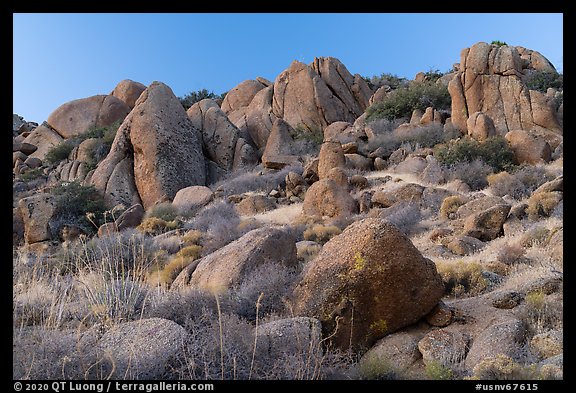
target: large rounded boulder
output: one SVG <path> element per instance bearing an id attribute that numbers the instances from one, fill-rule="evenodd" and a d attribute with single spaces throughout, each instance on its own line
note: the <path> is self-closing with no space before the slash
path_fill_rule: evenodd
<path id="1" fill-rule="evenodd" d="M 404 234 L 393 225 L 377 218 L 368 218 L 351 225 L 341 234 L 327 242 L 318 256 L 308 264 L 304 271 L 302 280 L 295 289 L 293 295 L 293 307 L 295 315 L 314 317 L 322 322 L 324 336 L 329 338 L 332 344 L 342 349 L 352 348 L 356 350 L 367 349 L 379 339 L 401 328 L 414 323 L 431 311 L 441 298 L 444 290 L 442 281 L 433 262 L 425 258 Z"/>

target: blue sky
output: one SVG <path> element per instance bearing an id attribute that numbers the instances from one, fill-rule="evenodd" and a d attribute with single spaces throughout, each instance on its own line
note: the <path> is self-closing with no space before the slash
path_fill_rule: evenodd
<path id="1" fill-rule="evenodd" d="M 352 74 L 370 76 L 387 72 L 412 79 L 417 72 L 435 69 L 446 71 L 458 60 L 461 49 L 480 41 L 498 40 L 536 50 L 548 58 L 559 71 L 563 71 L 563 18 L 561 14 L 307 14 L 13 14 L 13 27 L 13 111 L 30 121 L 42 122 L 60 105 L 68 101 L 97 94 L 109 94 L 121 79 L 132 79 L 148 85 L 156 79 L 169 85 L 178 97 L 203 87 L 218 93 L 229 90 L 244 80 L 261 76 L 272 80 L 295 59 L 307 63 L 320 56 L 332 56 L 341 60 Z"/>

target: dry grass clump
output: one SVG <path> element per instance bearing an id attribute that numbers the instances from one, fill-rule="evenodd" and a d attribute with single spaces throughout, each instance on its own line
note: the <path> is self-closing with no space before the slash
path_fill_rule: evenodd
<path id="1" fill-rule="evenodd" d="M 474 367 L 472 377 L 469 379 L 488 380 L 532 380 L 541 379 L 535 364 L 531 365 L 523 365 L 518 363 L 508 356 L 499 353 L 496 357 L 484 359 Z"/>
<path id="2" fill-rule="evenodd" d="M 482 267 L 478 262 L 466 262 L 462 260 L 457 261 L 436 261 L 436 265 L 438 272 L 442 278 L 445 286 L 445 293 L 457 296 L 472 296 L 480 294 L 487 288 L 489 284 L 488 280 L 484 277 Z"/>
<path id="3" fill-rule="evenodd" d="M 525 255 L 526 251 L 521 245 L 507 242 L 500 246 L 497 252 L 497 258 L 496 256 L 497 261 L 509 265 L 516 263 L 521 262 L 521 258 Z"/>
<path id="4" fill-rule="evenodd" d="M 457 195 L 447 197 L 443 200 L 440 209 L 440 218 L 445 219 L 449 219 L 451 220 L 456 218 L 456 213 L 459 207 L 463 205 L 468 201 L 464 197 Z"/>
<path id="5" fill-rule="evenodd" d="M 561 201 L 563 197 L 562 192 L 554 191 L 556 192 L 544 192 L 535 194 L 531 196 L 528 200 L 528 207 L 526 211 L 530 219 L 535 220 L 539 219 L 541 217 L 550 217 Z"/>
<path id="6" fill-rule="evenodd" d="M 340 234 L 342 232 L 341 229 L 336 226 L 332 225 L 315 224 L 311 227 L 307 228 L 303 233 L 304 240 L 312 241 L 316 242 L 320 244 L 324 244 L 328 241 L 333 237 Z"/>
<path id="7" fill-rule="evenodd" d="M 137 228 L 137 229 L 146 234 L 154 236 L 170 231 L 179 227 L 179 221 L 166 221 L 160 218 L 154 217 L 148 217 L 150 218 L 145 218 Z"/>

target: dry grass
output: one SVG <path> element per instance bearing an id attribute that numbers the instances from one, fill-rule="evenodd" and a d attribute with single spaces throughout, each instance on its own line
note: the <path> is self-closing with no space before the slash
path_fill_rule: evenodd
<path id="1" fill-rule="evenodd" d="M 484 276 L 482 266 L 477 262 L 468 262 L 461 260 L 455 261 L 436 261 L 436 265 L 438 272 L 442 278 L 445 286 L 445 292 L 457 297 L 466 296 L 472 296 L 480 294 L 487 288 L 489 284 L 488 280 Z"/>
<path id="2" fill-rule="evenodd" d="M 342 232 L 339 227 L 332 225 L 328 225 L 316 224 L 304 230 L 303 236 L 305 240 L 312 241 L 316 242 L 320 244 L 324 244 L 328 241 L 333 237 L 340 234 Z"/>

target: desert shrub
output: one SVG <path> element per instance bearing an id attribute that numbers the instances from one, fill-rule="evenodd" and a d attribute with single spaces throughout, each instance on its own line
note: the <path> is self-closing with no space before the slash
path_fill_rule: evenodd
<path id="1" fill-rule="evenodd" d="M 444 76 L 444 73 L 440 72 L 440 70 L 436 69 L 430 69 L 430 70 L 424 73 L 425 77 L 425 81 L 434 82 L 435 82 L 443 76 Z"/>
<path id="2" fill-rule="evenodd" d="M 387 132 L 378 134 L 367 142 L 359 146 L 359 149 L 366 154 L 382 147 L 384 156 L 388 156 L 396 150 L 405 144 L 410 145 L 411 149 L 418 147 L 433 147 L 439 144 L 444 143 L 456 137 L 457 132 L 444 132 L 442 125 L 431 124 L 404 130 Z M 373 124 L 381 121 L 381 120 L 370 123 Z"/>
<path id="3" fill-rule="evenodd" d="M 533 191 L 546 182 L 553 180 L 556 176 L 556 175 L 547 170 L 545 167 L 537 165 L 522 164 L 514 169 L 512 173 L 525 186 L 527 193 L 526 195 L 530 194 Z"/>
<path id="4" fill-rule="evenodd" d="M 246 280 L 245 279 L 232 296 L 237 299 L 238 304 L 236 310 L 238 315 L 251 321 L 255 321 L 257 311 L 260 319 L 272 313 L 281 314 L 285 314 L 285 307 L 284 298 L 289 295 L 290 289 L 298 276 L 298 272 L 296 268 L 274 263 L 270 263 L 261 266 L 255 269 Z"/>
<path id="5" fill-rule="evenodd" d="M 510 357 L 503 354 L 499 354 L 494 357 L 488 358 L 483 360 L 474 367 L 473 372 L 473 378 L 483 380 L 534 380 L 541 379 L 537 369 L 536 365 L 523 365 L 516 362 Z"/>
<path id="6" fill-rule="evenodd" d="M 69 139 L 64 141 L 59 144 L 54 146 L 48 150 L 45 157 L 45 161 L 51 164 L 54 164 L 68 158 L 72 150 L 78 145 L 78 141 L 73 139 Z"/>
<path id="7" fill-rule="evenodd" d="M 166 221 L 160 218 L 154 217 L 144 218 L 137 229 L 146 234 L 154 236 L 170 231 L 179 227 L 179 222 L 175 220 L 173 221 Z"/>
<path id="8" fill-rule="evenodd" d="M 415 202 L 405 201 L 401 201 L 388 208 L 383 209 L 379 217 L 394 225 L 403 232 L 408 235 L 413 231 L 418 223 L 420 223 L 422 216 L 420 209 L 419 204 Z"/>
<path id="9" fill-rule="evenodd" d="M 29 181 L 35 180 L 43 176 L 43 172 L 42 168 L 34 168 L 20 174 L 19 177 L 20 180 L 26 182 L 31 182 Z"/>
<path id="10" fill-rule="evenodd" d="M 491 45 L 502 46 L 504 46 L 509 45 L 505 42 L 497 40 L 493 40 L 492 42 L 491 40 Z"/>
<path id="11" fill-rule="evenodd" d="M 169 285 L 173 282 L 183 269 L 195 260 L 199 258 L 203 247 L 196 245 L 192 245 L 183 248 L 177 253 L 174 256 L 159 272 L 158 282 L 165 285 Z"/>
<path id="12" fill-rule="evenodd" d="M 524 82 L 529 90 L 536 90 L 546 94 L 548 88 L 563 89 L 563 74 L 558 73 L 556 72 L 546 71 L 530 70 L 526 75 Z"/>
<path id="13" fill-rule="evenodd" d="M 448 367 L 437 361 L 427 361 L 425 368 L 425 372 L 428 377 L 433 380 L 450 380 L 454 378 L 453 371 Z"/>
<path id="14" fill-rule="evenodd" d="M 302 245 L 297 248 L 297 256 L 298 260 L 304 263 L 310 261 L 316 257 L 323 247 L 319 244 L 314 243 L 307 245 Z"/>
<path id="15" fill-rule="evenodd" d="M 385 118 L 389 120 L 400 118 L 409 118 L 413 110 L 417 109 L 424 110 L 428 107 L 433 107 L 439 110 L 444 109 L 449 109 L 451 104 L 451 99 L 446 86 L 429 82 L 424 82 L 420 83 L 410 83 L 407 87 L 397 89 L 388 94 L 384 99 L 375 103 L 366 109 L 367 121 L 380 118 Z"/>
<path id="16" fill-rule="evenodd" d="M 438 146 L 434 155 L 442 165 L 449 166 L 464 162 L 472 162 L 476 160 L 481 160 L 492 168 L 496 172 L 514 169 L 513 161 L 514 156 L 505 139 L 500 136 L 489 137 L 484 142 L 479 142 L 469 137 L 465 137 L 447 144 Z"/>
<path id="17" fill-rule="evenodd" d="M 455 296 L 468 295 L 472 296 L 477 295 L 484 291 L 488 285 L 488 281 L 483 275 L 482 269 L 480 264 L 475 262 L 465 262 L 461 260 L 456 262 L 440 261 L 436 262 L 437 269 L 444 283 L 445 289 L 445 293 L 454 295 Z"/>
<path id="18" fill-rule="evenodd" d="M 520 244 L 515 244 L 505 243 L 498 249 L 496 259 L 500 262 L 509 265 L 519 262 L 526 252 L 524 248 Z"/>
<path id="19" fill-rule="evenodd" d="M 359 365 L 359 374 L 362 379 L 371 380 L 398 380 L 403 379 L 402 373 L 398 371 L 396 367 L 389 361 L 385 359 L 374 356 L 366 359 L 363 358 Z"/>
<path id="20" fill-rule="evenodd" d="M 407 86 L 408 82 L 406 78 L 397 76 L 396 74 L 387 73 L 383 73 L 379 76 L 375 75 L 371 77 L 363 77 L 364 79 L 369 85 L 373 90 L 377 90 L 379 88 L 383 86 L 389 86 L 393 90 L 402 87 Z"/>
<path id="21" fill-rule="evenodd" d="M 233 204 L 223 201 L 216 201 L 208 205 L 198 212 L 198 214 L 185 225 L 185 229 L 191 229 L 202 233 L 201 238 L 198 242 L 203 246 L 203 255 L 206 255 L 224 246 L 237 239 L 246 233 L 258 227 L 258 223 L 252 220 L 241 221 Z"/>
<path id="22" fill-rule="evenodd" d="M 300 140 L 305 140 L 310 141 L 319 147 L 323 141 L 323 130 L 319 127 L 314 126 L 310 127 L 300 122 L 296 127 L 292 129 L 290 134 L 295 141 Z"/>
<path id="23" fill-rule="evenodd" d="M 543 192 L 532 195 L 528 201 L 528 206 L 526 211 L 530 219 L 535 220 L 539 219 L 541 217 L 548 217 L 552 216 L 555 210 L 561 201 L 563 195 L 559 192 Z"/>
<path id="24" fill-rule="evenodd" d="M 505 171 L 495 174 L 491 174 L 487 176 L 487 181 L 490 187 L 492 194 L 497 196 L 501 196 L 509 195 L 516 199 L 521 199 L 525 194 L 526 190 L 524 184 L 518 179 L 514 176 Z"/>
<path id="25" fill-rule="evenodd" d="M 89 269 L 99 271 L 107 271 L 111 269 L 111 274 L 115 275 L 135 269 L 142 273 L 154 264 L 158 249 L 153 240 L 137 231 L 132 229 L 127 229 L 101 238 L 95 237 L 87 241 L 76 242 L 68 247 L 60 257 L 60 266 L 62 273 L 74 273 L 84 269 Z"/>
<path id="26" fill-rule="evenodd" d="M 303 169 L 301 166 L 287 166 L 280 170 L 266 170 L 238 171 L 234 172 L 229 176 L 212 185 L 213 190 L 220 195 L 225 196 L 236 194 L 242 194 L 251 191 L 263 192 L 267 194 L 274 189 L 281 187 L 285 187 L 285 179 L 287 174 L 292 171 L 302 175 Z"/>
<path id="27" fill-rule="evenodd" d="M 114 266 L 112 261 L 110 266 L 104 268 L 109 270 L 100 271 L 98 270 L 83 272 L 78 276 L 78 281 L 82 290 L 88 310 L 95 319 L 107 323 L 117 323 L 123 320 L 135 320 L 140 314 L 146 297 L 148 292 L 148 288 L 144 282 L 144 277 L 140 273 L 135 270 L 131 270 L 123 274 L 111 274 L 113 270 L 118 270 L 118 266 Z"/>
<path id="28" fill-rule="evenodd" d="M 211 91 L 210 92 L 205 88 L 199 90 L 191 92 L 179 98 L 180 103 L 181 103 L 185 110 L 188 110 L 191 106 L 200 101 L 204 99 L 215 99 L 222 98 L 226 94 L 218 95 Z"/>
<path id="29" fill-rule="evenodd" d="M 525 299 L 525 304 L 518 311 L 518 316 L 524 323 L 530 336 L 546 332 L 548 330 L 561 328 L 563 323 L 563 313 L 562 300 L 553 300 L 552 296 L 548 296 L 541 290 L 535 290 L 526 294 Z"/>
<path id="30" fill-rule="evenodd" d="M 182 237 L 182 241 L 183 241 L 185 245 L 200 245 L 202 240 L 203 234 L 201 231 L 195 230 L 190 230 L 185 233 Z"/>
<path id="31" fill-rule="evenodd" d="M 145 218 L 152 218 L 152 217 L 161 219 L 168 222 L 176 220 L 177 214 L 177 209 L 173 206 L 171 202 L 162 202 L 164 203 L 159 203 L 150 208 L 145 214 Z"/>
<path id="32" fill-rule="evenodd" d="M 445 219 L 456 219 L 456 213 L 459 207 L 466 203 L 466 200 L 462 197 L 458 195 L 454 195 L 445 198 L 442 202 L 440 209 L 440 218 Z"/>
<path id="33" fill-rule="evenodd" d="M 75 225 L 81 228 L 87 233 L 94 233 L 100 225 L 104 223 L 104 214 L 106 207 L 103 197 L 92 185 L 86 186 L 82 185 L 78 182 L 62 182 L 55 187 L 50 191 L 55 200 L 55 212 L 52 224 L 52 231 L 58 234 L 63 225 Z"/>
<path id="34" fill-rule="evenodd" d="M 303 233 L 304 240 L 314 241 L 321 244 L 325 243 L 333 237 L 340 234 L 342 231 L 337 226 L 331 225 L 316 224 L 311 227 L 307 228 Z"/>
<path id="35" fill-rule="evenodd" d="M 443 166 L 445 177 L 447 181 L 460 180 L 468 184 L 471 190 L 478 190 L 482 189 L 488 185 L 487 176 L 493 173 L 493 169 L 482 160 L 481 159 L 477 159 L 471 162 L 466 161 L 447 166 Z"/>

